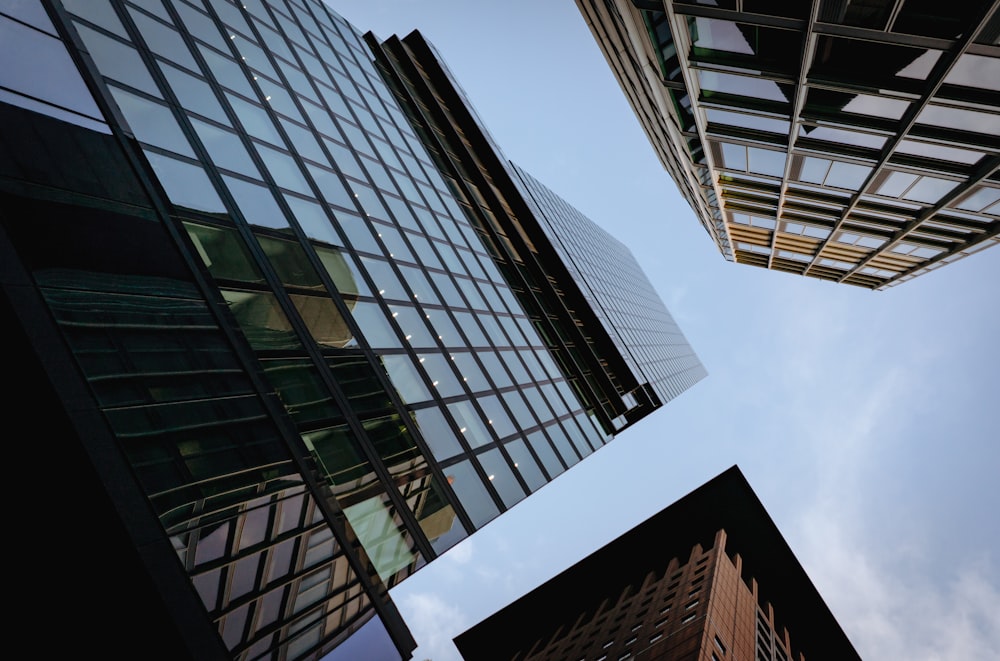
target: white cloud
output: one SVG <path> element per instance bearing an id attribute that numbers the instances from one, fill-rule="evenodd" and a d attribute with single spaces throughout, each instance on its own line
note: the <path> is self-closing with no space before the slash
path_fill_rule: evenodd
<path id="1" fill-rule="evenodd" d="M 460 565 L 468 564 L 473 555 L 473 539 L 467 538 L 444 553 L 441 557 L 442 560 L 446 558 L 448 562 Z"/>
<path id="2" fill-rule="evenodd" d="M 438 596 L 430 593 L 411 593 L 394 599 L 409 629 L 419 645 L 412 658 L 416 661 L 427 659 L 434 661 L 461 661 L 461 657 L 452 641 L 453 636 L 474 624 L 460 609 L 446 602 Z"/>
<path id="3" fill-rule="evenodd" d="M 921 465 L 915 450 L 935 448 L 945 440 L 923 438 L 923 430 L 915 425 L 918 412 L 947 406 L 935 388 L 947 359 L 933 344 L 924 344 L 900 321 L 876 313 L 847 315 L 846 297 L 824 300 L 795 299 L 774 317 L 779 360 L 774 363 L 774 372 L 781 375 L 771 394 L 787 403 L 783 430 L 797 441 L 787 449 L 800 452 L 798 468 L 783 480 L 786 486 L 795 482 L 794 473 L 809 470 L 810 480 L 799 485 L 804 497 L 795 502 L 777 501 L 772 509 L 785 515 L 779 525 L 811 579 L 863 659 L 946 661 L 968 658 L 1000 658 L 1000 574 L 992 548 L 977 556 L 966 549 L 946 559 L 929 548 L 926 525 L 911 526 L 890 517 L 908 514 L 929 515 L 920 508 L 930 502 L 892 501 L 907 491 L 893 491 L 894 470 Z"/>
<path id="4" fill-rule="evenodd" d="M 906 659 L 910 661 L 946 661 L 970 658 L 1000 658 L 1000 620 L 995 616 L 1000 597 L 996 569 L 986 557 L 959 567 L 937 567 L 931 572 L 913 572 L 894 555 L 894 544 L 869 551 L 838 522 L 815 517 L 804 525 L 807 548 L 799 554 L 802 559 L 809 559 L 811 578 L 861 656 L 867 659 Z M 955 572 L 951 578 L 943 577 L 951 571 Z"/>
<path id="5" fill-rule="evenodd" d="M 993 555 L 987 551 L 973 560 L 954 558 L 955 564 L 944 564 L 925 550 L 918 532 L 891 520 L 879 528 L 871 518 L 871 504 L 885 498 L 884 482 L 889 476 L 871 481 L 871 477 L 891 468 L 891 458 L 907 451 L 909 426 L 903 423 L 921 397 L 926 379 L 919 368 L 898 366 L 879 372 L 865 370 L 857 358 L 842 363 L 834 388 L 853 379 L 867 379 L 863 387 L 834 395 L 835 408 L 844 414 L 829 413 L 812 421 L 808 442 L 815 452 L 818 473 L 814 492 L 797 516 L 800 523 L 788 535 L 803 544 L 796 554 L 863 659 L 906 659 L 910 661 L 948 661 L 966 658 L 1000 658 L 1000 621 L 995 614 L 1000 603 L 1000 585 Z M 911 510 L 902 502 L 888 508 L 897 513 Z"/>

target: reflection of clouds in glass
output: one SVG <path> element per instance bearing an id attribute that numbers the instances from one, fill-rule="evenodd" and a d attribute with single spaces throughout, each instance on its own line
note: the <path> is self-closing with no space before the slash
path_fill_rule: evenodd
<path id="1" fill-rule="evenodd" d="M 849 189 L 859 188 L 870 173 L 873 168 L 866 166 L 836 161 L 832 163 L 831 168 L 826 180 L 826 185 Z"/>
<path id="2" fill-rule="evenodd" d="M 944 81 L 946 83 L 986 89 L 1000 91 L 1000 62 L 997 58 L 975 55 L 966 53 L 960 56 Z"/>
<path id="3" fill-rule="evenodd" d="M 958 208 L 971 211 L 983 211 L 985 207 L 989 206 L 1000 200 L 1000 189 L 983 186 L 978 186 L 972 194 L 966 196 L 959 204 L 955 205 Z"/>
<path id="4" fill-rule="evenodd" d="M 878 194 L 890 197 L 900 197 L 906 200 L 928 203 L 935 203 L 944 195 L 957 186 L 959 182 L 926 176 L 921 177 L 915 174 L 902 172 L 892 172 L 879 188 Z"/>
<path id="5" fill-rule="evenodd" d="M 749 159 L 748 166 L 749 171 L 756 173 L 779 177 L 783 175 L 786 156 L 785 152 L 749 147 L 748 152 Z"/>
<path id="6" fill-rule="evenodd" d="M 829 127 L 804 127 L 804 132 L 809 138 L 863 147 L 879 149 L 885 144 L 887 137 L 875 135 L 858 131 L 837 129 Z"/>
<path id="7" fill-rule="evenodd" d="M 957 186 L 958 182 L 924 176 L 919 179 L 903 196 L 904 199 L 931 204 L 938 202 L 942 196 L 949 192 Z"/>
<path id="8" fill-rule="evenodd" d="M 903 193 L 916 180 L 917 175 L 901 172 L 891 172 L 885 180 L 878 190 L 878 194 L 893 197 L 897 197 Z"/>
<path id="9" fill-rule="evenodd" d="M 897 73 L 899 77 L 925 80 L 930 73 L 932 68 L 939 58 L 941 51 L 933 50 L 928 50 L 922 54 Z"/>
<path id="10" fill-rule="evenodd" d="M 909 105 L 907 101 L 876 96 L 859 94 L 853 97 L 848 103 L 844 105 L 843 110 L 847 112 L 871 116 L 898 119 L 903 115 Z"/>
<path id="11" fill-rule="evenodd" d="M 702 91 L 710 94 L 713 91 L 736 95 L 775 101 L 787 102 L 787 98 L 781 91 L 777 83 L 758 77 L 751 77 L 712 71 L 700 71 L 698 74 Z"/>
<path id="12" fill-rule="evenodd" d="M 143 150 L 159 181 L 166 191 L 170 201 L 176 205 L 210 213 L 226 213 L 226 209 L 209 178 L 201 166 L 171 158 L 148 150 Z"/>
<path id="13" fill-rule="evenodd" d="M 968 164 L 975 163 L 985 155 L 980 152 L 950 147 L 911 140 L 902 140 L 896 150 L 897 152 Z"/>
<path id="14" fill-rule="evenodd" d="M 760 130 L 787 135 L 790 125 L 788 120 L 779 120 L 752 114 L 738 113 L 724 111 L 713 108 L 706 108 L 706 115 L 709 122 Z"/>
<path id="15" fill-rule="evenodd" d="M 740 31 L 736 23 L 732 22 L 698 17 L 692 26 L 693 46 L 708 49 L 748 55 L 755 55 L 754 51 Z"/>
<path id="16" fill-rule="evenodd" d="M 943 106 L 929 105 L 918 116 L 916 121 L 920 124 L 928 124 L 948 128 L 955 128 L 965 131 L 970 131 L 990 135 L 1000 133 L 1000 115 L 995 115 L 969 110 Z"/>

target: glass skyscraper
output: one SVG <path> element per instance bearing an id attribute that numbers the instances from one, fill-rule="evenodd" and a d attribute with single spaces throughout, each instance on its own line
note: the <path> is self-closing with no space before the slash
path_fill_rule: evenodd
<path id="1" fill-rule="evenodd" d="M 978 0 L 935 3 L 918 0 L 816 0 L 812 2 L 655 0 L 577 0 L 578 6 L 658 156 L 726 260 L 874 289 L 893 286 L 1000 242 L 1000 33 L 1000 16 L 993 2 Z"/>
<path id="2" fill-rule="evenodd" d="M 503 156 L 434 52 L 417 34 L 383 43 L 360 33 L 318 0 L 33 0 L 0 7 L 0 259 L 9 354 L 17 366 L 18 388 L 5 399 L 12 420 L 33 412 L 43 429 L 13 449 L 12 464 L 45 473 L 35 498 L 18 513 L 18 534 L 53 550 L 26 560 L 39 585 L 21 607 L 70 609 L 84 634 L 44 641 L 47 653 L 99 646 L 106 655 L 133 654 L 154 644 L 168 658 L 306 659 L 407 658 L 415 644 L 387 594 L 390 588 L 705 376 L 700 362 L 628 250 Z M 603 242 L 603 263 L 592 243 Z"/>

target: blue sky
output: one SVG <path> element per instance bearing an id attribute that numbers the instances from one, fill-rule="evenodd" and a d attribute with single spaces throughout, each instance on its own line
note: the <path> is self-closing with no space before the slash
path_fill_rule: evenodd
<path id="1" fill-rule="evenodd" d="M 1000 437 L 1000 248 L 989 249 L 881 293 L 725 262 L 663 171 L 572 0 L 330 0 L 330 5 L 358 28 L 385 38 L 419 29 L 439 50 L 505 154 L 631 248 L 707 368 L 708 377 L 391 591 L 418 644 L 414 660 L 455 661 L 460 658 L 450 639 L 732 465 L 738 464 L 862 657 L 921 661 L 1000 657 Z"/>

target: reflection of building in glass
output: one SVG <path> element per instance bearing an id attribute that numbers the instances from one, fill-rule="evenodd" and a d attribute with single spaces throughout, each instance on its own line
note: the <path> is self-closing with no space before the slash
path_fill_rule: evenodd
<path id="1" fill-rule="evenodd" d="M 165 0 L 161 2 L 37 0 L 0 8 L 0 58 L 11 64 L 0 72 L 0 304 L 11 356 L 19 357 L 19 388 L 5 400 L 12 420 L 34 411 L 44 429 L 16 447 L 18 464 L 39 468 L 41 496 L 21 513 L 19 535 L 73 551 L 66 557 L 40 554 L 28 564 L 41 583 L 21 610 L 63 609 L 73 613 L 81 638 L 46 640 L 50 652 L 100 646 L 108 656 L 136 656 L 131 640 L 156 641 L 168 658 L 405 658 L 415 644 L 387 594 L 393 586 L 696 382 L 705 371 L 626 249 L 616 242 L 615 270 L 568 264 L 585 246 L 563 251 L 540 224 L 554 213 L 527 198 L 557 199 L 506 161 L 491 143 L 447 157 L 432 131 L 480 131 L 478 125 L 423 117 L 417 87 L 432 84 L 458 117 L 471 114 L 445 77 L 400 77 L 392 46 L 366 39 L 318 0 Z M 442 65 L 427 48 L 410 63 L 434 72 Z M 600 230 L 579 216 L 576 240 Z M 92 594 L 106 595 L 101 609 L 87 601 Z"/>
<path id="2" fill-rule="evenodd" d="M 457 637 L 455 642 L 463 657 L 472 661 L 546 661 L 554 659 L 665 661 L 848 661 L 860 658 L 738 468 L 733 467 Z"/>
<path id="3" fill-rule="evenodd" d="M 997 243 L 1000 230 L 1000 47 L 1000 17 L 993 2 L 978 0 L 933 4 L 916 0 L 857 2 L 825 0 L 808 3 L 710 3 L 676 0 L 576 0 L 586 20 L 662 163 L 727 260 L 876 289 L 889 287 Z"/>

